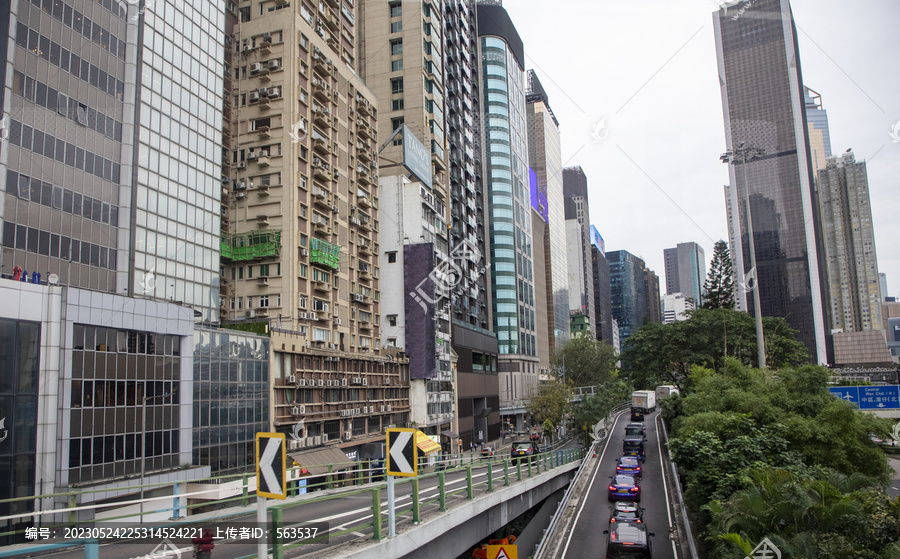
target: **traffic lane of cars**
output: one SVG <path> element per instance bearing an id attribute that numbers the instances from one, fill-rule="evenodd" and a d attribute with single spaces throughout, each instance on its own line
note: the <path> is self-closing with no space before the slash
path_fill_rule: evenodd
<path id="1" fill-rule="evenodd" d="M 572 531 L 572 536 L 564 557 L 570 559 L 606 557 L 608 535 L 602 532 L 609 529 L 610 503 L 607 496 L 610 477 L 614 475 L 617 461 L 622 454 L 622 445 L 625 434 L 625 427 L 630 421 L 629 412 L 620 415 L 610 433 L 609 438 L 602 455 L 585 503 L 577 522 Z M 675 559 L 672 545 L 668 537 L 669 519 L 659 452 L 655 414 L 648 414 L 644 423 L 647 433 L 641 483 L 641 504 L 643 508 L 644 521 L 649 531 L 655 534 L 651 541 L 653 559 Z"/>

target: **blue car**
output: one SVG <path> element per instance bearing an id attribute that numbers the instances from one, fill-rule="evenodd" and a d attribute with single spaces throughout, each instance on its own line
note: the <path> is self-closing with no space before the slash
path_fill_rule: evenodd
<path id="1" fill-rule="evenodd" d="M 613 501 L 626 500 L 631 501 L 640 502 L 641 489 L 639 483 L 633 476 L 627 475 L 610 476 L 613 481 L 608 485 L 608 500 Z"/>
<path id="2" fill-rule="evenodd" d="M 634 456 L 622 456 L 617 460 L 616 473 L 618 475 L 629 475 L 636 478 L 640 478 L 642 473 L 642 468 L 640 460 Z"/>

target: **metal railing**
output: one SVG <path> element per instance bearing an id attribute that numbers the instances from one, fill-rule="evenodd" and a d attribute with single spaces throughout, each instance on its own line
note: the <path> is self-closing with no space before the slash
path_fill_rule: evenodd
<path id="1" fill-rule="evenodd" d="M 448 460 L 422 465 L 418 477 L 396 480 L 396 488 L 409 483 L 412 499 L 409 505 L 396 511 L 397 516 L 411 514 L 413 523 L 418 523 L 425 513 L 440 513 L 448 510 L 450 501 L 455 499 L 470 500 L 493 491 L 498 483 L 507 486 L 584 458 L 584 449 L 559 449 L 564 440 L 553 444 L 548 451 L 527 457 L 482 457 L 478 452 L 454 455 Z M 341 525 L 341 530 L 328 532 L 318 537 L 295 542 L 272 540 L 272 550 L 278 558 L 287 550 L 329 539 L 353 536 L 346 541 L 359 538 L 354 532 L 371 531 L 365 538 L 378 541 L 383 538 L 382 527 L 387 518 L 382 509 L 382 493 L 385 488 L 383 464 L 369 462 L 327 464 L 327 473 L 307 479 L 323 478 L 317 483 L 298 484 L 296 469 L 289 477 L 288 502 L 270 507 L 272 532 L 287 523 L 285 513 L 336 499 L 349 498 L 368 493 L 372 496 L 370 514 L 351 525 Z M 170 511 L 174 516 L 170 521 L 143 526 L 210 526 L 236 520 L 239 516 L 252 521 L 255 515 L 251 510 L 243 509 L 192 520 L 186 513 L 201 507 L 226 504 L 250 508 L 255 489 L 251 473 L 234 476 L 220 476 L 178 483 L 217 485 L 240 480 L 240 494 L 233 497 L 165 508 L 145 507 L 144 516 Z M 53 524 L 54 528 L 92 525 L 112 521 L 141 523 L 142 513 L 127 514 L 83 521 L 76 521 L 78 512 L 109 508 L 109 504 L 76 505 L 78 496 L 89 494 L 97 496 L 98 490 L 89 490 L 0 500 L 0 504 L 46 499 L 67 500 L 68 507 L 0 517 L 0 524 L 10 520 L 47 517 L 66 517 L 67 521 Z M 3 551 L 0 557 L 28 555 L 41 551 L 85 545 L 85 557 L 96 557 L 98 540 L 40 540 Z M 187 498 L 200 499 L 211 494 L 215 489 L 203 488 L 199 490 L 145 498 L 144 503 L 178 499 L 184 504 Z M 436 478 L 435 496 L 421 499 L 419 484 Z M 149 489 L 173 486 L 171 482 L 128 487 L 126 491 L 137 492 L 142 488 Z M 137 505 L 140 501 L 116 502 L 117 506 Z M 24 530 L 0 533 L 0 537 L 24 533 Z M 317 495 L 316 490 L 337 490 Z M 117 540 L 100 540 L 105 543 Z"/>
<path id="2" fill-rule="evenodd" d="M 666 457 L 670 467 L 674 490 L 674 506 L 676 514 L 681 518 L 676 520 L 676 527 L 679 523 L 682 528 L 684 536 L 681 541 L 687 540 L 687 550 L 681 544 L 677 547 L 682 551 L 681 555 L 686 559 L 697 559 L 698 555 L 696 543 L 693 534 L 686 506 L 684 500 L 678 470 L 676 464 L 672 459 L 671 453 L 668 443 L 669 440 L 666 427 L 661 415 L 658 415 L 656 419 L 661 432 L 662 432 L 666 449 Z"/>

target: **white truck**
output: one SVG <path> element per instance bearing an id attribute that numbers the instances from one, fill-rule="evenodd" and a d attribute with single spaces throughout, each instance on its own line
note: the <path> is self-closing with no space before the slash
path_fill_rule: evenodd
<path id="1" fill-rule="evenodd" d="M 659 400 L 673 394 L 680 394 L 678 388 L 673 385 L 662 385 L 655 388 L 656 399 Z"/>
<path id="2" fill-rule="evenodd" d="M 632 408 L 639 408 L 643 409 L 645 413 L 650 413 L 656 410 L 656 395 L 655 391 L 643 390 L 632 392 L 632 402 L 631 404 Z"/>

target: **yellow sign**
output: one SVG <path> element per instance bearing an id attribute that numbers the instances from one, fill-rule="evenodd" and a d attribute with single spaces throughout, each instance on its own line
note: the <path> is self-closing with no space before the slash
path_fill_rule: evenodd
<path id="1" fill-rule="evenodd" d="M 283 500 L 287 497 L 286 458 L 286 438 L 284 433 L 256 433 L 256 457 L 257 495 L 266 498 Z"/>
<path id="2" fill-rule="evenodd" d="M 487 545 L 486 549 L 487 559 L 517 559 L 517 546 L 513 544 L 506 544 L 502 545 Z"/>
<path id="3" fill-rule="evenodd" d="M 413 477 L 417 475 L 417 447 L 415 440 L 416 429 L 408 428 L 395 428 L 386 430 L 387 473 L 392 476 L 407 477 Z"/>

